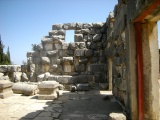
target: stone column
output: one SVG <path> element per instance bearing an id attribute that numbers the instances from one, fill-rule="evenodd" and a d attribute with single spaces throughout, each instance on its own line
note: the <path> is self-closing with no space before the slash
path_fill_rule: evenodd
<path id="1" fill-rule="evenodd" d="M 112 88 L 112 59 L 108 59 L 108 68 L 109 80 L 109 89 L 111 92 Z"/>

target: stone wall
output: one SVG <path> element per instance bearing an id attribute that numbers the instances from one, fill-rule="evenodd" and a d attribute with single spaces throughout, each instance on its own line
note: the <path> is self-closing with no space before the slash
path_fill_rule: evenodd
<path id="1" fill-rule="evenodd" d="M 49 75 L 48 79 L 54 79 L 58 81 L 62 76 L 65 80 L 66 76 L 68 81 L 63 81 L 67 83 L 65 84 L 86 83 L 95 83 L 99 84 L 104 83 L 106 84 L 105 90 L 107 87 L 107 69 L 106 58 L 104 54 L 104 49 L 106 45 L 106 24 L 104 23 L 98 22 L 100 23 L 74 23 L 56 24 L 52 26 L 52 30 L 50 31 L 48 36 L 43 37 L 37 51 L 32 51 L 27 53 L 28 63 L 31 67 L 29 68 L 32 69 L 31 73 L 36 76 L 42 75 L 48 71 L 50 75 Z M 70 43 L 65 42 L 65 36 L 66 30 L 74 30 L 74 42 Z M 40 79 L 34 79 L 34 81 L 38 81 Z M 54 76 L 58 77 L 57 79 L 52 76 Z"/>

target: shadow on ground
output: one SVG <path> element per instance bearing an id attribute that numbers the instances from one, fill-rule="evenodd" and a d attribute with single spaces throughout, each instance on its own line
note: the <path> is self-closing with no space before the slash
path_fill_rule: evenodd
<path id="1" fill-rule="evenodd" d="M 67 91 L 61 92 L 59 98 L 55 100 L 52 101 L 54 102 L 49 102 L 48 106 L 43 108 L 45 109 L 43 110 L 38 110 L 34 112 L 32 112 L 22 117 L 20 120 L 51 120 L 55 119 L 64 120 L 107 120 L 110 113 L 123 113 L 123 109 L 122 108 L 118 103 L 116 99 L 115 99 L 110 91 L 104 91 L 94 90 L 90 90 L 92 91 L 80 92 L 76 92 L 72 93 Z M 35 95 L 34 97 L 30 99 L 36 99 Z"/>

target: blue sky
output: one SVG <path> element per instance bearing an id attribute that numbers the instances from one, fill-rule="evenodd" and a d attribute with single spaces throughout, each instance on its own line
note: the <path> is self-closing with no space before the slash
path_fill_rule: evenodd
<path id="1" fill-rule="evenodd" d="M 48 31 L 52 29 L 52 24 L 60 23 L 81 22 L 105 22 L 109 12 L 113 11 L 114 6 L 117 2 L 117 0 L 82 0 L 0 0 L 0 32 L 3 43 L 5 46 L 5 52 L 8 46 L 9 46 L 10 50 L 11 58 L 14 64 L 22 64 L 22 60 L 27 61 L 27 59 L 26 55 L 27 51 L 31 51 L 31 44 L 38 44 L 41 42 L 41 38 L 44 36 L 48 35 Z"/>
<path id="2" fill-rule="evenodd" d="M 48 35 L 48 31 L 52 30 L 52 25 L 58 23 L 82 22 L 105 22 L 109 12 L 113 11 L 115 4 L 117 4 L 117 0 L 0 0 L 0 32 L 3 43 L 5 46 L 5 52 L 8 46 L 9 46 L 10 50 L 11 58 L 14 64 L 22 64 L 22 60 L 27 61 L 27 57 L 26 56 L 27 51 L 31 51 L 31 44 L 37 44 L 41 43 L 41 38 L 44 36 Z"/>

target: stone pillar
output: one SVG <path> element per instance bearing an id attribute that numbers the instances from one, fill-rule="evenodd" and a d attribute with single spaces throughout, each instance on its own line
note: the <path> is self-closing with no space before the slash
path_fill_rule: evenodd
<path id="1" fill-rule="evenodd" d="M 109 89 L 111 92 L 112 88 L 112 60 L 110 59 L 108 59 L 108 68 L 109 80 Z"/>
<path id="2" fill-rule="evenodd" d="M 13 95 L 12 88 L 13 83 L 7 80 L 0 80 L 0 98 L 4 99 L 5 98 L 9 97 Z"/>
<path id="3" fill-rule="evenodd" d="M 142 36 L 143 44 L 142 42 L 143 48 L 143 58 L 144 80 L 144 92 L 145 90 L 144 97 L 144 103 L 145 109 L 144 107 L 145 115 L 145 119 L 149 119 L 158 120 L 159 118 L 159 86 L 158 82 L 159 70 L 159 58 L 158 41 L 158 34 L 157 23 L 155 22 L 147 22 L 142 24 Z"/>

